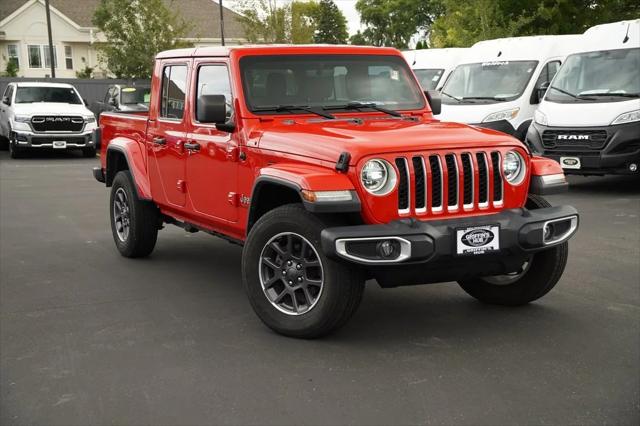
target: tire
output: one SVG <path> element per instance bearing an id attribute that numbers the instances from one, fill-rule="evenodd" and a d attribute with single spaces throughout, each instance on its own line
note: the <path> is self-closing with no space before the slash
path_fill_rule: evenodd
<path id="1" fill-rule="evenodd" d="M 511 306 L 524 305 L 540 298 L 549 292 L 557 283 L 564 271 L 568 256 L 568 241 L 556 246 L 534 254 L 523 266 L 523 270 L 515 275 L 508 275 L 493 277 L 480 277 L 459 281 L 460 286 L 470 295 L 484 303 Z M 543 197 L 530 193 L 526 205 L 527 209 L 538 209 L 552 206 Z"/>
<path id="2" fill-rule="evenodd" d="M 150 202 L 139 200 L 134 183 L 129 170 L 117 172 L 113 182 L 110 199 L 110 218 L 113 237 L 117 248 L 122 256 L 130 258 L 146 257 L 152 252 L 156 244 L 159 225 L 159 213 L 157 207 Z"/>
<path id="3" fill-rule="evenodd" d="M 10 141 L 9 142 L 9 152 L 10 158 L 15 159 L 23 158 L 24 156 L 24 151 L 19 149 L 20 148 L 16 148 L 15 144 Z"/>
<path id="4" fill-rule="evenodd" d="M 308 212 L 300 204 L 290 204 L 271 210 L 259 219 L 252 229 L 243 249 L 242 260 L 243 282 L 249 300 L 258 317 L 272 330 L 286 336 L 301 338 L 316 338 L 329 334 L 344 325 L 357 309 L 362 299 L 365 281 L 361 269 L 331 260 L 321 250 L 320 233 L 327 225 L 316 216 Z M 298 262 L 303 266 L 296 269 Z M 266 266 L 269 259 L 272 266 Z M 266 285 L 263 291 L 263 281 Z"/>
<path id="5" fill-rule="evenodd" d="M 1 151 L 5 151 L 9 149 L 9 140 L 7 137 L 0 135 L 0 149 Z"/>
<path id="6" fill-rule="evenodd" d="M 96 155 L 96 148 L 94 147 L 90 147 L 88 148 L 83 148 L 82 150 L 82 154 L 84 158 L 94 158 Z"/>

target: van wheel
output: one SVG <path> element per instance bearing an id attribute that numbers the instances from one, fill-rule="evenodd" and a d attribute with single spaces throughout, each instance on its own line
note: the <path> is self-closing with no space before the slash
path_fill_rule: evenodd
<path id="1" fill-rule="evenodd" d="M 110 213 L 112 233 L 117 248 L 122 256 L 132 258 L 148 256 L 154 249 L 157 239 L 159 216 L 157 207 L 152 203 L 138 199 L 134 183 L 129 171 L 125 170 L 117 173 L 113 181 L 110 199 Z"/>
<path id="2" fill-rule="evenodd" d="M 478 277 L 459 281 L 460 286 L 469 294 L 484 303 L 513 306 L 523 305 L 538 299 L 548 293 L 556 284 L 564 272 L 568 256 L 568 241 L 548 249 L 535 253 L 524 262 L 519 271 L 513 273 L 496 276 L 484 277 Z M 552 206 L 542 196 L 530 194 L 526 204 L 526 209 L 538 209 Z"/>
<path id="3" fill-rule="evenodd" d="M 321 248 L 320 233 L 326 226 L 321 220 L 296 203 L 276 208 L 262 216 L 251 230 L 243 250 L 242 260 L 243 282 L 250 302 L 257 315 L 268 327 L 283 335 L 302 338 L 316 338 L 327 334 L 343 326 L 360 305 L 364 289 L 364 279 L 361 270 L 335 261 L 326 257 Z"/>
<path id="4" fill-rule="evenodd" d="M 94 147 L 90 147 L 88 148 L 83 148 L 82 150 L 82 154 L 84 158 L 94 158 L 96 155 L 96 148 Z"/>

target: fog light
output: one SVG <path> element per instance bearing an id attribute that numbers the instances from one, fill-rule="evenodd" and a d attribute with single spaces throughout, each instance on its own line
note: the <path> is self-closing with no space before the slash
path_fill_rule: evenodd
<path id="1" fill-rule="evenodd" d="M 544 242 L 546 242 L 550 240 L 554 232 L 553 224 L 548 223 L 546 224 L 545 224 L 543 232 L 543 238 Z"/>
<path id="2" fill-rule="evenodd" d="M 631 163 L 629 166 L 629 171 L 634 172 L 636 172 L 638 167 L 636 163 Z"/>
<path id="3" fill-rule="evenodd" d="M 396 240 L 385 240 L 378 243 L 376 247 L 379 256 L 385 259 L 390 259 L 397 258 L 400 253 L 400 242 Z"/>

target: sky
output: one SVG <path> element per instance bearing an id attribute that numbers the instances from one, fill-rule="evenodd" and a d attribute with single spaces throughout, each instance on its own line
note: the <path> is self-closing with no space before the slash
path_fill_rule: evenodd
<path id="1" fill-rule="evenodd" d="M 349 34 L 352 35 L 356 33 L 360 28 L 360 22 L 359 15 L 355 8 L 356 0 L 333 0 L 335 4 L 339 7 L 345 16 L 348 22 L 348 26 Z M 238 0 L 223 0 L 223 5 L 233 9 L 238 4 Z M 277 0 L 277 3 L 280 5 L 291 2 L 291 0 Z"/>

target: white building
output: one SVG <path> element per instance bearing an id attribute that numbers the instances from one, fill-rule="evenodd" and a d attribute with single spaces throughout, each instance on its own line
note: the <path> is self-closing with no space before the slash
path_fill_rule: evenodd
<path id="1" fill-rule="evenodd" d="M 0 75 L 4 75 L 9 60 L 16 62 L 19 68 L 18 76 L 32 78 L 41 78 L 51 76 L 45 6 L 45 0 L 0 0 Z M 92 23 L 93 13 L 101 0 L 50 0 L 50 11 L 56 70 L 56 78 L 76 78 L 76 73 L 88 67 L 94 68 L 94 76 L 99 77 L 107 76 L 108 72 L 99 61 L 95 43 L 106 41 Z M 183 18 L 194 26 L 186 39 L 198 45 L 220 44 L 219 5 L 211 0 L 184 0 L 176 1 L 164 0 L 174 7 L 179 5 L 179 11 Z M 238 15 L 225 7 L 224 11 L 225 27 L 225 40 L 227 44 L 240 44 L 244 39 L 242 28 L 235 19 Z"/>

